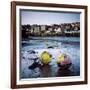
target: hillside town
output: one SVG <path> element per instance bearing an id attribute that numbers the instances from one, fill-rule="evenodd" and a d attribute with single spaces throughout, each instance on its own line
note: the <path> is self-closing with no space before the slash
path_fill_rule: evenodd
<path id="1" fill-rule="evenodd" d="M 22 34 L 22 38 L 28 38 L 32 36 L 43 36 L 41 37 L 48 36 L 74 36 L 79 37 L 80 35 L 80 22 L 75 22 L 73 23 L 66 23 L 60 24 L 46 25 L 41 25 L 35 24 L 31 25 L 29 24 L 25 25 L 21 25 Z"/>

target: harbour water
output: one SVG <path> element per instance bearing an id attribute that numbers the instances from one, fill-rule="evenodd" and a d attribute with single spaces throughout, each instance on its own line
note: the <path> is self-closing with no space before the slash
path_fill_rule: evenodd
<path id="1" fill-rule="evenodd" d="M 28 78 L 36 78 L 53 77 L 57 77 L 74 76 L 79 76 L 80 74 L 80 37 L 31 37 L 30 39 L 24 40 L 21 41 L 21 52 L 20 69 L 20 75 L 21 79 Z M 33 64 L 34 61 L 32 59 L 36 57 L 36 58 L 40 58 L 41 53 L 43 53 L 45 51 L 49 52 L 52 56 L 52 60 L 50 64 L 42 67 L 37 67 L 33 69 L 29 69 L 28 67 Z M 70 56 L 72 62 L 72 66 L 67 70 L 60 70 L 59 67 L 58 67 L 56 62 L 57 62 L 58 57 L 61 53 L 64 54 L 66 54 Z"/>

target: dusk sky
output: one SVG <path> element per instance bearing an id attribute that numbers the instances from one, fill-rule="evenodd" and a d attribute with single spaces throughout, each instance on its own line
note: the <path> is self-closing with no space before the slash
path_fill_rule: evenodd
<path id="1" fill-rule="evenodd" d="M 80 14 L 78 13 L 69 13 L 55 12 L 47 12 L 33 11 L 26 10 L 25 12 L 25 10 L 21 10 L 21 25 L 28 24 L 32 25 L 33 24 L 43 25 L 47 25 L 50 24 L 48 25 L 53 24 L 68 23 L 76 22 L 80 22 Z"/>

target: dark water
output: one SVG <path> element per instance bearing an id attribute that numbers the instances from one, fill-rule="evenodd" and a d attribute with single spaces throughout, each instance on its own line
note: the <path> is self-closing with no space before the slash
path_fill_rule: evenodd
<path id="1" fill-rule="evenodd" d="M 74 76 L 79 76 L 80 74 L 80 38 L 78 37 L 33 37 L 32 39 L 23 41 L 22 40 L 21 56 L 21 69 L 20 76 L 22 79 L 25 78 L 35 78 L 52 77 L 57 77 Z M 40 57 L 40 56 L 43 51 L 47 51 L 51 53 L 53 57 L 51 63 L 49 65 L 37 66 L 37 67 L 33 69 L 29 69 L 29 65 L 30 66 L 32 65 L 34 61 L 31 59 L 35 58 Z M 72 66 L 67 70 L 60 70 L 59 66 L 58 68 L 56 61 L 57 63 L 58 53 L 63 53 L 69 55 L 72 61 Z M 35 51 L 37 53 L 32 53 L 31 51 Z M 49 46 L 53 48 L 48 48 Z"/>

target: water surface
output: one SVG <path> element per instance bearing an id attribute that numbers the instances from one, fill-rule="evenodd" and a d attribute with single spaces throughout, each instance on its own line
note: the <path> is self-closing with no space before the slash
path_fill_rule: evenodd
<path id="1" fill-rule="evenodd" d="M 80 74 L 80 38 L 78 37 L 31 37 L 30 39 L 24 40 L 21 42 L 21 59 L 20 63 L 21 61 L 20 77 L 23 78 L 36 78 L 53 77 L 57 77 L 74 76 L 79 76 Z M 40 56 L 43 51 L 48 51 L 53 56 L 52 61 L 50 64 L 42 67 L 38 67 L 34 69 L 29 69 L 28 67 L 33 64 L 33 62 L 32 58 L 36 57 L 40 57 Z M 72 61 L 72 67 L 71 65 L 70 69 L 66 70 L 59 70 L 61 69 L 57 66 L 57 62 L 56 64 L 59 54 L 63 53 L 69 55 Z M 32 53 L 28 52 L 32 50 L 33 50 L 37 53 L 30 54 Z M 48 48 L 49 46 L 53 48 Z"/>

